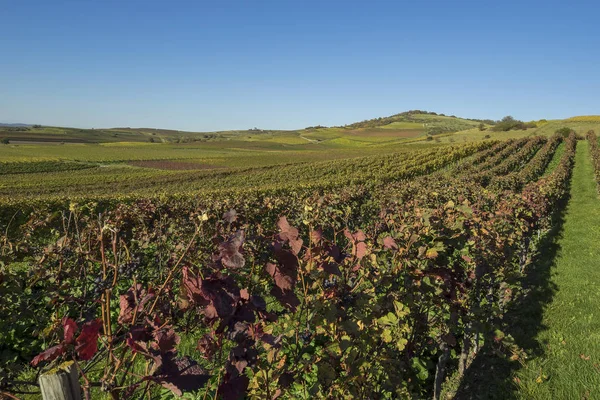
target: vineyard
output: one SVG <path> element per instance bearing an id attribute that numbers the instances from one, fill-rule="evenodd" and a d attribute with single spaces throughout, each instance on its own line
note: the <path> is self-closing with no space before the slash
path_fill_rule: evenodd
<path id="1" fill-rule="evenodd" d="M 196 170 L 189 171 L 140 168 L 121 168 L 121 173 L 115 173 L 113 168 L 88 169 L 50 176 L 43 173 L 29 173 L 25 179 L 19 174 L 6 175 L 0 179 L 0 201 L 20 201 L 24 198 L 38 197 L 44 200 L 66 198 L 84 199 L 91 195 L 95 198 L 114 198 L 116 193 L 123 196 L 141 196 L 150 197 L 158 195 L 173 194 L 201 196 L 215 194 L 219 195 L 227 194 L 231 196 L 250 191 L 258 192 L 339 187 L 346 185 L 402 179 L 429 173 L 491 144 L 487 141 L 468 145 L 396 153 L 388 155 L 368 156 L 308 163 L 280 164 L 274 166 L 202 169 L 201 163 Z M 41 163 L 27 163 L 37 167 Z M 38 185 L 43 180 L 44 186 Z"/>
<path id="2" fill-rule="evenodd" d="M 37 398 L 37 376 L 59 365 L 74 364 L 87 398 L 169 398 L 174 395 L 192 399 L 440 398 L 445 380 L 464 376 L 482 346 L 491 346 L 497 354 L 517 362 L 526 357 L 505 329 L 504 314 L 523 292 L 520 284 L 540 243 L 566 200 L 578 141 L 574 132 L 569 137 L 545 136 L 413 149 L 386 154 L 283 165 L 224 169 L 146 171 L 142 167 L 127 175 L 103 174 L 102 168 L 76 169 L 38 184 L 53 162 L 41 161 L 2 177 L 1 198 L 0 318 L 5 322 L 0 325 L 0 392 L 11 398 Z M 600 155 L 594 132 L 587 134 L 598 180 Z M 18 179 L 23 174 L 40 177 L 29 180 Z"/>

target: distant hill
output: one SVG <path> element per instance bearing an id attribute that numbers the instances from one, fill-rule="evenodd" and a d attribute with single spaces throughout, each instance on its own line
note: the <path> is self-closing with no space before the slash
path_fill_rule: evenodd
<path id="1" fill-rule="evenodd" d="M 411 123 L 414 126 L 422 125 L 427 133 L 433 135 L 443 133 L 454 132 L 471 128 L 481 123 L 491 125 L 496 122 L 489 119 L 485 120 L 462 118 L 451 115 L 439 114 L 435 112 L 419 110 L 412 110 L 385 117 L 381 117 L 353 123 L 342 127 L 348 129 L 373 128 L 382 128 L 386 129 L 403 126 L 408 127 Z"/>
<path id="2" fill-rule="evenodd" d="M 31 124 L 17 123 L 0 123 L 0 127 L 28 127 L 32 126 Z"/>

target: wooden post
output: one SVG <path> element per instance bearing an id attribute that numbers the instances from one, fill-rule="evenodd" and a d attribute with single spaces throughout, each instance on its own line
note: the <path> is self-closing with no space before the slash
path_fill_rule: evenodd
<path id="1" fill-rule="evenodd" d="M 82 392 L 78 377 L 78 372 L 73 361 L 69 361 L 62 364 L 58 367 L 44 374 L 39 377 L 39 383 L 43 400 L 82 400 Z"/>

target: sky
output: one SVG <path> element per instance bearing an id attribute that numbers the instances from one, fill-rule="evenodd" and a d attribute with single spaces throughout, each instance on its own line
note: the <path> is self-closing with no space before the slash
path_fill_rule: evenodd
<path id="1" fill-rule="evenodd" d="M 466 1 L 238 0 L 187 1 L 129 0 L 0 0 L 0 122 L 18 122 L 88 128 L 127 127 L 150 127 L 197 131 L 258 128 L 265 129 L 295 129 L 316 125 L 334 126 L 419 109 L 472 118 L 499 119 L 508 114 L 523 120 L 552 119 L 600 113 L 600 4 L 596 1 Z"/>

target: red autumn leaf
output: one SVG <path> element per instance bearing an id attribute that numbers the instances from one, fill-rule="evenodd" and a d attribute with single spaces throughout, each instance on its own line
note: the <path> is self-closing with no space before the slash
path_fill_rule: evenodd
<path id="1" fill-rule="evenodd" d="M 155 296 L 154 291 L 150 288 L 147 293 L 143 288 L 141 284 L 137 284 L 135 288 L 133 286 L 123 295 L 119 296 L 120 310 L 118 321 L 119 323 L 124 324 L 132 323 L 135 309 L 137 308 L 138 313 L 143 310 L 144 306 Z M 136 305 L 136 297 L 138 302 Z"/>
<path id="2" fill-rule="evenodd" d="M 197 345 L 197 349 L 202 353 L 202 357 L 208 360 L 212 359 L 213 355 L 218 351 L 219 347 L 212 334 L 206 334 L 200 338 Z"/>
<path id="3" fill-rule="evenodd" d="M 131 349 L 133 353 L 139 352 L 143 353 L 147 353 L 147 347 L 145 343 L 136 341 L 131 337 L 126 338 L 126 345 Z"/>
<path id="4" fill-rule="evenodd" d="M 329 262 L 324 262 L 318 266 L 323 269 L 326 272 L 333 275 L 341 276 L 341 272 L 337 264 Z"/>
<path id="5" fill-rule="evenodd" d="M 367 251 L 367 247 L 365 243 L 363 242 L 358 242 L 356 245 L 356 247 L 355 254 L 357 258 L 361 259 L 365 256 Z"/>
<path id="6" fill-rule="evenodd" d="M 367 249 L 366 244 L 363 242 L 366 238 L 365 234 L 360 230 L 353 234 L 346 229 L 344 232 L 345 236 L 350 240 L 353 246 L 352 254 L 360 259 L 366 255 Z"/>
<path id="7" fill-rule="evenodd" d="M 145 377 L 144 380 L 150 380 L 158 383 L 170 390 L 177 396 L 182 396 L 183 392 L 194 391 L 203 387 L 210 378 L 202 368 L 193 360 L 189 357 L 180 357 L 176 358 L 170 357 L 164 357 L 158 371 L 152 376 Z"/>
<path id="8" fill-rule="evenodd" d="M 203 279 L 199 277 L 195 277 L 190 274 L 188 269 L 184 267 L 182 284 L 184 294 L 188 299 L 190 304 L 204 308 L 204 314 L 209 319 L 230 317 L 235 311 L 235 308 L 240 299 L 240 289 L 231 277 L 219 273 L 215 273 Z"/>
<path id="9" fill-rule="evenodd" d="M 293 311 L 300 305 L 300 301 L 293 291 L 289 290 L 282 290 L 277 287 L 272 287 L 271 293 L 281 304 L 289 308 Z"/>
<path id="10" fill-rule="evenodd" d="M 229 211 L 224 213 L 223 216 L 223 220 L 229 223 L 232 223 L 237 220 L 237 213 L 235 210 L 231 209 Z"/>
<path id="11" fill-rule="evenodd" d="M 336 262 L 340 263 L 344 260 L 345 256 L 341 252 L 339 247 L 333 244 L 329 250 L 329 254 Z"/>
<path id="12" fill-rule="evenodd" d="M 130 298 L 129 292 L 124 295 L 120 295 L 119 299 L 120 307 L 120 314 L 119 312 L 118 322 L 124 324 L 131 322 L 133 318 L 133 313 L 135 305 L 133 303 L 135 299 Z"/>
<path id="13" fill-rule="evenodd" d="M 317 230 L 313 230 L 310 234 L 310 238 L 313 243 L 313 244 L 317 244 L 321 241 L 323 236 L 321 231 Z"/>
<path id="14" fill-rule="evenodd" d="M 284 241 L 288 241 L 292 250 L 295 255 L 298 255 L 302 248 L 303 240 L 299 238 L 299 233 L 298 229 L 291 226 L 287 221 L 286 217 L 281 217 L 278 222 L 278 226 L 280 229 L 279 238 Z"/>
<path id="15" fill-rule="evenodd" d="M 206 318 L 209 319 L 209 320 L 218 318 L 218 313 L 215 307 L 211 304 L 209 304 L 209 305 L 205 307 L 204 311 L 203 311 Z"/>
<path id="16" fill-rule="evenodd" d="M 281 239 L 285 241 L 290 240 L 294 240 L 298 238 L 299 233 L 298 229 L 295 228 L 290 225 L 285 216 L 282 216 L 278 221 L 277 225 L 281 231 L 279 235 Z"/>
<path id="17" fill-rule="evenodd" d="M 179 344 L 180 338 L 175 332 L 172 328 L 163 328 L 163 329 L 153 332 L 153 336 L 155 340 L 152 344 L 153 348 L 160 351 L 162 353 L 175 352 L 175 345 Z"/>
<path id="18" fill-rule="evenodd" d="M 239 400 L 243 399 L 249 384 L 249 380 L 246 376 L 242 375 L 226 381 L 221 384 L 218 391 L 221 395 L 224 400 Z"/>
<path id="19" fill-rule="evenodd" d="M 265 269 L 270 276 L 272 276 L 275 282 L 276 286 L 283 290 L 292 290 L 295 281 L 293 277 L 288 274 L 275 264 L 271 263 L 267 263 Z"/>
<path id="20" fill-rule="evenodd" d="M 61 344 L 52 347 L 46 350 L 39 354 L 31 361 L 31 365 L 35 367 L 42 361 L 51 361 L 55 359 L 64 353 L 66 349 L 65 345 L 61 343 Z"/>
<path id="21" fill-rule="evenodd" d="M 353 242 L 357 242 L 366 240 L 366 236 L 362 230 L 358 230 L 357 232 L 353 234 L 348 230 L 346 229 L 344 232 L 345 236 L 351 241 Z"/>
<path id="22" fill-rule="evenodd" d="M 391 236 L 387 236 L 383 241 L 384 247 L 387 249 L 398 249 L 398 246 L 395 241 Z"/>
<path id="23" fill-rule="evenodd" d="M 73 342 L 75 334 L 77 330 L 77 325 L 73 319 L 66 317 L 64 317 L 62 321 L 63 325 L 64 333 L 64 343 L 69 344 Z"/>
<path id="24" fill-rule="evenodd" d="M 81 332 L 76 341 L 76 351 L 78 355 L 81 360 L 88 360 L 92 358 L 97 351 L 97 344 L 100 330 L 102 326 L 102 320 L 98 319 L 91 321 L 84 324 L 81 330 Z"/>
<path id="25" fill-rule="evenodd" d="M 238 230 L 235 234 L 230 237 L 227 241 L 219 245 L 219 254 L 218 258 L 224 267 L 234 269 L 239 269 L 243 267 L 245 263 L 245 259 L 240 252 L 245 239 L 245 235 L 243 230 Z"/>

